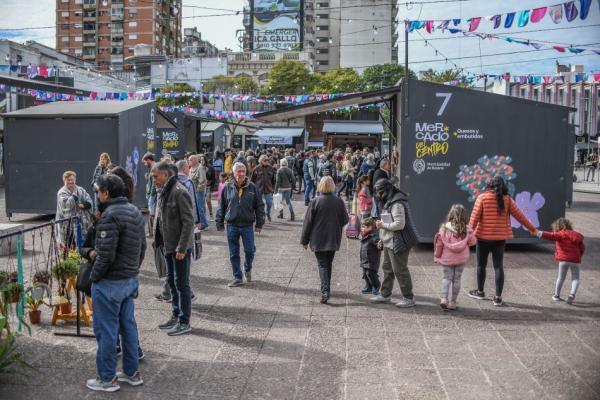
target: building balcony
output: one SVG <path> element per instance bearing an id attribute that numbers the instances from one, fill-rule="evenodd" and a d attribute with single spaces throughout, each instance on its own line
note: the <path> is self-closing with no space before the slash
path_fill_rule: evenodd
<path id="1" fill-rule="evenodd" d="M 95 22 L 96 20 L 96 16 L 83 16 L 83 22 Z"/>
<path id="2" fill-rule="evenodd" d="M 95 60 L 96 56 L 96 54 L 83 54 L 82 56 L 83 60 Z"/>
<path id="3" fill-rule="evenodd" d="M 96 28 L 85 28 L 87 29 L 83 29 L 83 34 L 95 34 L 96 32 Z"/>
<path id="4" fill-rule="evenodd" d="M 96 42 L 94 41 L 85 41 L 87 42 L 83 42 L 83 47 L 94 47 L 96 46 Z"/>
<path id="5" fill-rule="evenodd" d="M 111 21 L 119 21 L 124 19 L 124 13 L 119 13 L 121 14 L 111 14 Z"/>
<path id="6" fill-rule="evenodd" d="M 83 5 L 83 9 L 86 10 L 96 9 L 96 4 L 85 4 L 85 2 Z"/>

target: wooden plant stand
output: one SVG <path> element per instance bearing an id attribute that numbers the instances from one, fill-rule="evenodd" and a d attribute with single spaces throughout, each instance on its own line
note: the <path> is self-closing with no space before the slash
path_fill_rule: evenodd
<path id="1" fill-rule="evenodd" d="M 60 310 L 60 306 L 71 302 L 65 296 L 58 296 L 45 304 L 53 308 L 53 313 L 51 325 L 55 327 L 57 320 L 72 321 L 77 321 L 77 310 L 72 310 L 72 312 L 64 315 Z M 92 301 L 91 297 L 87 296 L 85 303 L 80 303 L 80 316 L 85 325 L 86 326 L 90 326 L 91 319 L 93 314 Z M 75 278 L 69 278 L 67 282 L 66 293 L 70 294 L 72 291 L 75 296 L 79 295 L 78 291 L 75 288 Z"/>

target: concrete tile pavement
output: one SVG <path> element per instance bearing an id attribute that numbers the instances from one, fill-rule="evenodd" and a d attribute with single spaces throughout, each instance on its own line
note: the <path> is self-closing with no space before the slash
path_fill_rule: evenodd
<path id="1" fill-rule="evenodd" d="M 232 290 L 226 287 L 230 272 L 225 236 L 213 229 L 204 234 L 204 257 L 193 265 L 191 283 L 197 296 L 192 313 L 193 333 L 172 339 L 155 326 L 169 315 L 169 304 L 157 302 L 152 296 L 159 288 L 152 257 L 147 257 L 140 274 L 141 287 L 136 310 L 141 343 L 146 355 L 140 366 L 146 384 L 135 389 L 124 384 L 121 391 L 109 396 L 121 399 L 376 399 L 600 399 L 600 196 L 575 192 L 575 202 L 567 214 L 586 237 L 587 252 L 582 265 L 581 286 L 574 306 L 551 301 L 556 273 L 552 245 L 510 246 L 506 254 L 505 308 L 493 307 L 490 300 L 476 301 L 465 295 L 476 284 L 473 264 L 464 272 L 458 312 L 444 313 L 437 304 L 442 271 L 433 263 L 430 246 L 420 246 L 412 252 L 409 261 L 418 307 L 400 310 L 392 305 L 371 305 L 360 292 L 361 276 L 358 264 L 358 240 L 344 240 L 334 262 L 332 301 L 328 306 L 318 303 L 318 276 L 314 255 L 298 246 L 301 222 L 272 222 L 258 238 L 253 282 Z M 106 398 L 110 395 L 89 392 L 85 387 L 85 379 L 95 376 L 95 340 L 55 337 L 49 326 L 49 310 L 43 309 L 44 324 L 34 329 L 32 335 L 19 337 L 19 347 L 29 361 L 39 369 L 39 373 L 0 375 L 0 399 Z M 295 205 L 300 221 L 305 208 L 299 201 Z M 57 329 L 73 331 L 73 324 L 66 322 Z M 488 278 L 486 291 L 493 292 L 493 279 Z"/>

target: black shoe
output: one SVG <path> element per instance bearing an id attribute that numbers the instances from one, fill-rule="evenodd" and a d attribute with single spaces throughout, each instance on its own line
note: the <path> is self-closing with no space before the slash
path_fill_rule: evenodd
<path id="1" fill-rule="evenodd" d="M 170 297 L 168 298 L 161 294 L 157 294 L 154 296 L 157 300 L 162 301 L 169 303 L 173 301 L 172 300 Z"/>
<path id="2" fill-rule="evenodd" d="M 267 214 L 267 219 L 270 223 L 271 221 L 271 215 L 269 214 Z"/>
<path id="3" fill-rule="evenodd" d="M 120 346 L 117 346 L 116 353 L 117 357 L 121 356 L 122 354 L 122 350 Z"/>
<path id="4" fill-rule="evenodd" d="M 321 297 L 320 303 L 322 304 L 326 304 L 328 302 L 330 295 L 329 297 L 329 293 L 323 293 Z"/>
<path id="5" fill-rule="evenodd" d="M 361 290 L 361 291 L 363 294 L 372 293 L 373 289 L 372 287 L 367 285 L 368 286 L 363 287 Z"/>
<path id="6" fill-rule="evenodd" d="M 278 219 L 281 219 L 285 218 L 283 216 L 283 212 L 280 212 L 277 216 Z"/>
<path id="7" fill-rule="evenodd" d="M 493 299 L 493 305 L 496 306 L 502 306 L 504 304 L 501 297 L 497 296 L 496 295 Z"/>
<path id="8" fill-rule="evenodd" d="M 305 206 L 308 206 L 309 204 L 309 202 L 305 202 Z"/>
<path id="9" fill-rule="evenodd" d="M 166 330 L 171 329 L 178 324 L 178 317 L 172 316 L 171 316 L 169 320 L 162 323 L 158 325 L 159 329 L 164 329 Z"/>
<path id="10" fill-rule="evenodd" d="M 293 212 L 290 217 L 290 221 L 294 221 L 295 220 L 295 216 Z"/>
<path id="11" fill-rule="evenodd" d="M 470 290 L 468 294 L 469 297 L 481 300 L 485 299 L 485 294 L 483 291 L 475 290 Z"/>

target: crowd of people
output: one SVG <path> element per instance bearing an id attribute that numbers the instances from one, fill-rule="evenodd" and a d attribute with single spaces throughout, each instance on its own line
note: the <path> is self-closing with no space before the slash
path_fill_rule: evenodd
<path id="1" fill-rule="evenodd" d="M 168 156 L 158 160 L 149 152 L 142 159 L 147 168 L 145 191 L 149 216 L 149 229 L 157 272 L 162 281 L 161 291 L 155 298 L 171 304 L 170 315 L 157 326 L 171 337 L 190 333 L 191 304 L 195 296 L 190 285 L 190 266 L 201 255 L 201 232 L 214 228 L 226 232 L 232 278 L 227 287 L 233 288 L 252 282 L 253 262 L 256 251 L 255 236 L 260 234 L 275 212 L 278 219 L 284 219 L 287 204 L 290 222 L 296 219 L 292 195 L 302 193 L 305 207 L 300 244 L 315 254 L 320 280 L 320 302 L 326 304 L 332 295 L 331 278 L 335 254 L 340 248 L 343 236 L 354 237 L 353 231 L 360 231 L 359 265 L 364 285 L 361 290 L 374 303 L 391 303 L 394 284 L 398 282 L 400 295 L 395 304 L 399 309 L 416 306 L 409 264 L 410 251 L 418 242 L 409 196 L 398 187 L 392 172 L 392 161 L 376 152 L 349 149 L 296 151 L 272 149 L 235 152 L 231 148 L 214 155 L 189 153 L 179 161 Z M 76 172 L 66 171 L 63 175 L 64 186 L 57 192 L 57 219 L 80 217 L 87 232 L 86 243 L 79 250 L 91 264 L 92 298 L 94 306 L 94 330 L 98 344 L 96 363 L 99 377 L 87 381 L 88 388 L 100 391 L 119 391 L 119 381 L 140 386 L 143 382 L 139 369 L 139 360 L 143 357 L 134 316 L 134 303 L 138 290 L 137 276 L 146 251 L 146 225 L 139 210 L 132 203 L 134 196 L 133 180 L 123 168 L 111 164 L 109 155 L 103 152 L 93 175 L 93 197 L 76 183 Z M 574 230 L 571 222 L 561 217 L 552 226 L 553 232 L 541 232 L 528 220 L 508 193 L 506 182 L 499 175 L 488 182 L 485 190 L 476 200 L 470 216 L 464 205 L 453 204 L 434 239 L 433 261 L 441 265 L 440 306 L 445 311 L 457 310 L 463 270 L 470 257 L 470 247 L 476 246 L 477 288 L 468 291 L 468 297 L 485 300 L 486 265 L 491 252 L 495 278 L 494 306 L 503 306 L 504 271 L 503 260 L 506 241 L 512 239 L 511 217 L 515 218 L 536 237 L 556 242 L 556 260 L 560 263 L 553 300 L 562 302 L 561 291 L 568 269 L 572 275 L 572 286 L 566 301 L 570 304 L 574 301 L 579 284 L 579 265 L 585 249 L 582 235 Z M 72 236 L 65 232 L 60 239 L 65 249 L 72 245 Z M 123 372 L 117 372 L 117 355 L 123 353 Z M 240 239 L 245 252 L 242 268 Z"/>

